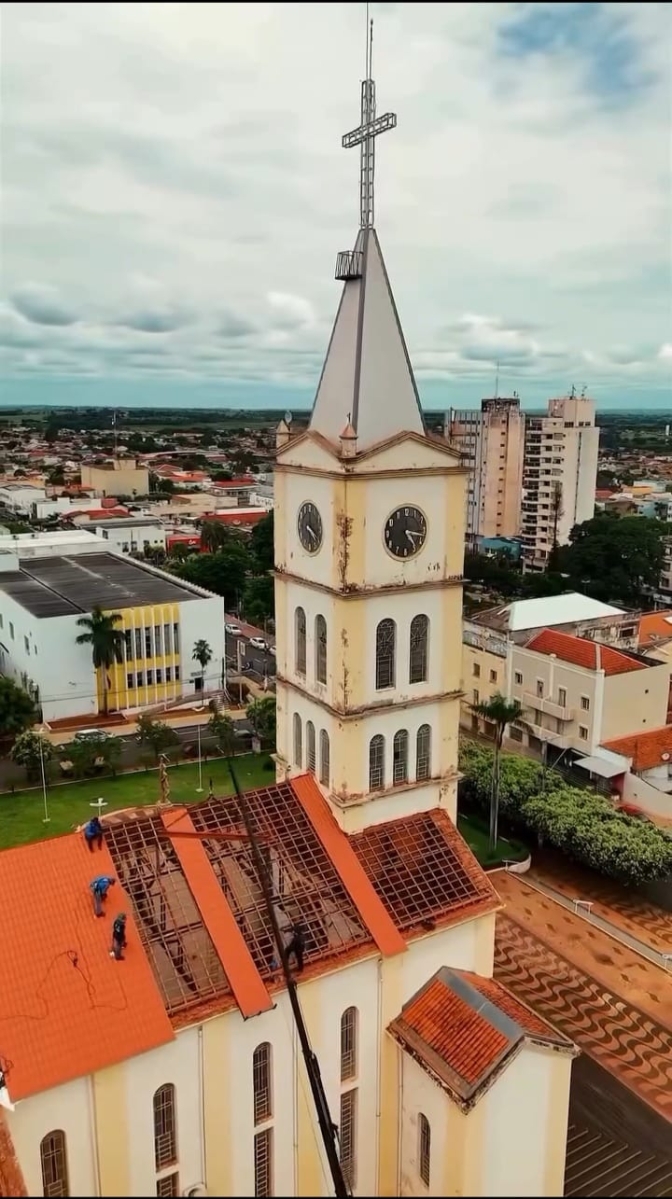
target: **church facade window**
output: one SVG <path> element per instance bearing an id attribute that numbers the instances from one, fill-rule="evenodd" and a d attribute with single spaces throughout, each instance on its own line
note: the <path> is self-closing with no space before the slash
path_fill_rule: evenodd
<path id="1" fill-rule="evenodd" d="M 61 1130 L 54 1130 L 45 1136 L 40 1143 L 40 1155 L 44 1196 L 52 1197 L 69 1195 L 66 1140 L 65 1133 Z"/>
<path id="2" fill-rule="evenodd" d="M 302 737 L 302 724 L 301 717 L 298 713 L 294 713 L 293 720 L 293 747 L 294 765 L 299 768 L 302 768 L 303 762 Z"/>
<path id="3" fill-rule="evenodd" d="M 405 730 L 400 730 L 394 735 L 393 746 L 393 781 L 395 784 L 408 782 L 408 732 Z"/>
<path id="4" fill-rule="evenodd" d="M 320 781 L 323 785 L 328 786 L 330 777 L 330 741 L 328 732 L 323 729 L 320 732 Z"/>
<path id="5" fill-rule="evenodd" d="M 431 728 L 429 724 L 423 724 L 418 729 L 416 737 L 416 780 L 420 781 L 425 780 L 431 777 Z"/>
<path id="6" fill-rule="evenodd" d="M 326 684 L 327 680 L 327 625 L 325 619 L 321 614 L 315 617 L 315 678 L 318 683 Z"/>
<path id="7" fill-rule="evenodd" d="M 341 1018 L 341 1083 L 346 1082 L 356 1078 L 358 1071 L 358 1009 L 352 1005 L 344 1011 Z"/>
<path id="8" fill-rule="evenodd" d="M 301 607 L 297 607 L 295 611 L 295 667 L 296 673 L 305 677 L 306 673 L 306 619 L 305 610 Z"/>
<path id="9" fill-rule="evenodd" d="M 385 784 L 385 738 L 380 734 L 373 737 L 370 742 L 369 749 L 369 790 L 378 790 L 383 788 Z"/>
<path id="10" fill-rule="evenodd" d="M 425 1186 L 429 1187 L 430 1183 L 431 1163 L 431 1128 L 428 1119 L 423 1113 L 419 1113 L 418 1120 L 418 1135 L 419 1139 L 418 1152 L 418 1158 L 419 1172 L 421 1179 Z"/>
<path id="11" fill-rule="evenodd" d="M 429 619 L 423 613 L 415 616 L 411 622 L 410 631 L 409 672 L 409 684 L 427 682 L 428 674 L 428 653 L 429 631 Z"/>
<path id="12" fill-rule="evenodd" d="M 392 619 L 386 618 L 378 624 L 376 632 L 376 660 L 375 664 L 376 678 L 376 691 L 395 687 L 396 665 L 396 625 Z"/>
<path id="13" fill-rule="evenodd" d="M 315 727 L 312 721 L 306 721 L 306 767 L 307 771 L 315 774 L 316 770 L 316 740 Z"/>

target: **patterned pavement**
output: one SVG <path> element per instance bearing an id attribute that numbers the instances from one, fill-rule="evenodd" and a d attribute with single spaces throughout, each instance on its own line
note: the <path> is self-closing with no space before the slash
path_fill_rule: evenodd
<path id="1" fill-rule="evenodd" d="M 580 968 L 547 944 L 535 933 L 507 915 L 499 915 L 497 921 L 495 976 L 522 1000 L 575 1041 L 577 1045 L 668 1120 L 672 1121 L 672 1032 Z M 660 970 L 660 986 L 670 986 L 669 977 Z"/>

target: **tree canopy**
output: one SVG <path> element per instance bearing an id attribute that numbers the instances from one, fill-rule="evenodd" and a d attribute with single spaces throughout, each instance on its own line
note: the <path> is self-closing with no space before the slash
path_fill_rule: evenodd
<path id="1" fill-rule="evenodd" d="M 568 576 L 572 587 L 599 600 L 621 603 L 625 606 L 637 606 L 641 603 L 642 593 L 649 589 L 657 590 L 664 559 L 665 538 L 672 534 L 672 526 L 654 518 L 600 514 L 592 519 L 574 527 L 570 535 L 570 545 L 561 547 L 558 554 L 558 565 L 561 572 Z"/>
<path id="2" fill-rule="evenodd" d="M 274 564 L 274 513 L 272 509 L 265 515 L 252 530 L 250 542 L 252 553 L 256 561 L 258 572 L 269 572 L 273 570 Z"/>
<path id="3" fill-rule="evenodd" d="M 10 678 L 5 676 L 0 676 L 0 737 L 15 736 L 34 723 L 36 716 L 36 706 L 34 701 L 28 693 Z"/>
<path id="4" fill-rule="evenodd" d="M 672 839 L 658 827 L 617 810 L 610 800 L 590 790 L 569 786 L 558 772 L 550 771 L 543 773 L 539 764 L 514 754 L 501 754 L 499 779 L 501 811 L 510 821 L 535 832 L 548 843 L 574 860 L 620 882 L 634 884 L 666 878 L 672 873 Z M 494 751 L 473 743 L 466 743 L 460 749 L 460 768 L 463 774 L 461 797 L 484 809 L 489 805 Z"/>

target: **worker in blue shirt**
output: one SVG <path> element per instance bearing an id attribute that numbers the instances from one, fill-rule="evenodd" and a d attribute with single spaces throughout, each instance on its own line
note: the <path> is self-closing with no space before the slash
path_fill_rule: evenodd
<path id="1" fill-rule="evenodd" d="M 97 843 L 98 849 L 102 849 L 103 844 L 104 830 L 103 826 L 98 816 L 93 816 L 84 826 L 83 831 L 86 843 L 91 853 L 94 851 L 94 843 Z"/>
<path id="2" fill-rule="evenodd" d="M 90 888 L 93 896 L 94 912 L 97 917 L 101 917 L 104 915 L 103 904 L 107 897 L 109 887 L 115 885 L 116 880 L 109 876 L 102 875 L 97 877 L 90 883 Z"/>

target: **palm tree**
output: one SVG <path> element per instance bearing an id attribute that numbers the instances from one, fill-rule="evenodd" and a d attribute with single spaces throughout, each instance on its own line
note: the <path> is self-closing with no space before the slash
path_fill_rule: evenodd
<path id="1" fill-rule="evenodd" d="M 192 659 L 198 662 L 201 668 L 201 691 L 205 691 L 205 671 L 213 656 L 212 651 L 208 643 L 205 639 L 200 639 L 195 642 L 192 654 Z"/>
<path id="2" fill-rule="evenodd" d="M 215 520 L 204 520 L 201 525 L 201 547 L 204 551 L 215 553 L 225 545 L 229 539 L 229 531 L 225 525 L 219 521 Z"/>
<path id="3" fill-rule="evenodd" d="M 121 620 L 121 614 L 114 612 L 106 613 L 98 606 L 94 606 L 90 616 L 84 616 L 78 619 L 77 625 L 85 630 L 75 638 L 78 645 L 86 644 L 91 646 L 94 669 L 103 673 L 103 711 L 107 714 L 110 680 L 107 671 L 117 662 L 123 662 L 124 633 L 115 627 L 117 622 Z"/>
<path id="4" fill-rule="evenodd" d="M 523 710 L 522 705 L 516 700 L 509 700 L 499 692 L 489 699 L 473 705 L 473 712 L 495 726 L 495 743 L 491 784 L 489 831 L 489 851 L 494 854 L 497 845 L 500 795 L 500 757 L 506 726 L 522 717 Z"/>

